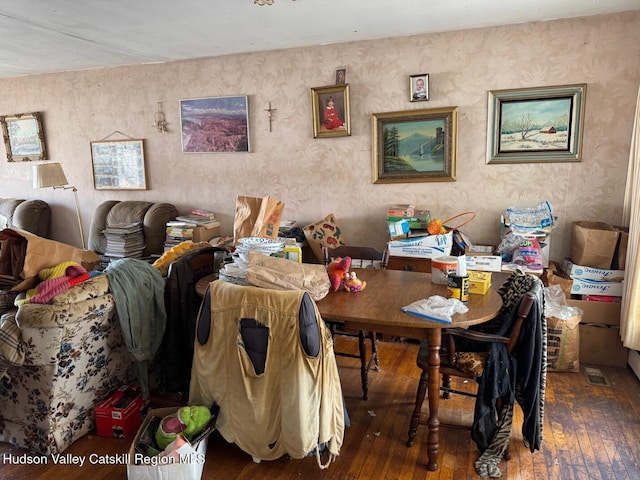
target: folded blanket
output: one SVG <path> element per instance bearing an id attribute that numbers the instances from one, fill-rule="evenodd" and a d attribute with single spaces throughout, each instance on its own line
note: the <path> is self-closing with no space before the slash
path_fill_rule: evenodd
<path id="1" fill-rule="evenodd" d="M 0 319 L 0 382 L 11 365 L 20 366 L 24 363 L 25 349 L 22 341 L 21 332 L 15 321 L 15 311 L 4 314 Z"/>

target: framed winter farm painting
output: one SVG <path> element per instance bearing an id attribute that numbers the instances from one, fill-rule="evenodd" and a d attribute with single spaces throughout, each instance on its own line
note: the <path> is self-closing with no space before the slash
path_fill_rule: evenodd
<path id="1" fill-rule="evenodd" d="M 487 164 L 512 164 L 546 162 L 580 162 L 581 157 L 586 91 L 586 84 L 489 91 L 488 101 Z"/>

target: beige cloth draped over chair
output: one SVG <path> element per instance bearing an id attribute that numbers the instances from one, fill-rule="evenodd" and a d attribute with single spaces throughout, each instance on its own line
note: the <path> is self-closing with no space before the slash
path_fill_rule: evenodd
<path id="1" fill-rule="evenodd" d="M 285 454 L 301 459 L 315 450 L 321 467 L 326 467 L 339 453 L 344 433 L 344 414 L 342 394 L 330 333 L 325 326 L 314 302 L 308 294 L 299 290 L 282 291 L 250 286 L 241 286 L 217 280 L 210 284 L 209 295 L 204 297 L 198 320 L 188 403 L 212 406 L 215 402 L 221 407 L 217 427 L 226 440 L 234 443 L 257 460 L 274 460 Z M 323 465 L 318 452 L 325 446 L 330 459 Z"/>

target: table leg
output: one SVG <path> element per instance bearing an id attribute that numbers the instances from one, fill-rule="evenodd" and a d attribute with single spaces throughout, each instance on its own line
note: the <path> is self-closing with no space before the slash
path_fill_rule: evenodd
<path id="1" fill-rule="evenodd" d="M 437 463 L 439 444 L 439 427 L 440 423 L 438 417 L 440 382 L 440 353 L 442 332 L 442 328 L 430 328 L 428 331 L 429 355 L 428 397 L 429 404 L 428 435 L 428 462 L 427 466 L 428 470 L 433 471 L 438 469 Z"/>

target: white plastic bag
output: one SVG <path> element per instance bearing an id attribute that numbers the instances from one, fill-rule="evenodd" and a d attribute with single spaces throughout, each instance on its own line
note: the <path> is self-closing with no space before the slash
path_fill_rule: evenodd
<path id="1" fill-rule="evenodd" d="M 436 295 L 425 299 L 419 300 L 400 308 L 403 312 L 423 318 L 441 323 L 449 324 L 453 323 L 451 317 L 456 313 L 464 313 L 468 312 L 468 307 L 458 299 L 449 299 Z"/>

